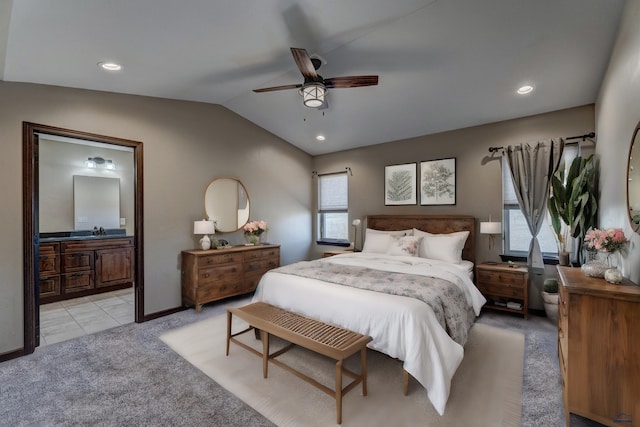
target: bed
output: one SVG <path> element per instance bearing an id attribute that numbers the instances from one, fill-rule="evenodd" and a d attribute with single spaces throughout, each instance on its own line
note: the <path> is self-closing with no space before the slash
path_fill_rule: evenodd
<path id="1" fill-rule="evenodd" d="M 472 278 L 475 259 L 475 218 L 471 216 L 393 215 L 371 215 L 366 218 L 366 232 L 362 252 L 342 254 L 313 261 L 304 261 L 274 269 L 263 276 L 253 297 L 253 301 L 261 301 L 372 337 L 369 347 L 403 361 L 403 368 L 423 386 L 431 403 L 440 415 L 444 413 L 452 379 L 463 358 L 467 334 L 482 306 L 486 301 L 473 284 Z"/>

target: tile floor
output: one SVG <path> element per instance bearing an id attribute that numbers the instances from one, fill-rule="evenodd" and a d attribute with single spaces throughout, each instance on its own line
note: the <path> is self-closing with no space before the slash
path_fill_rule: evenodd
<path id="1" fill-rule="evenodd" d="M 41 305 L 40 310 L 40 346 L 45 346 L 129 323 L 134 322 L 134 299 L 133 288 L 129 288 L 111 292 L 73 299 Z"/>

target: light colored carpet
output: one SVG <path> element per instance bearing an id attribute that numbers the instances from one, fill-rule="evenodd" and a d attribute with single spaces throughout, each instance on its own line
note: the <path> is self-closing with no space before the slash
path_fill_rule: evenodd
<path id="1" fill-rule="evenodd" d="M 523 367 L 524 339 L 523 334 L 477 323 L 472 328 L 465 350 L 465 357 L 454 378 L 445 414 L 440 417 L 427 399 L 425 390 L 412 378 L 410 383 L 409 396 L 403 396 L 401 362 L 369 349 L 367 355 L 368 377 L 368 396 L 362 396 L 360 385 L 346 395 L 343 401 L 343 426 L 410 426 L 449 427 L 466 425 L 481 426 L 520 426 Z M 161 336 L 162 340 L 189 362 L 279 426 L 327 426 L 336 424 L 335 400 L 318 389 L 276 366 L 269 363 L 269 379 L 263 379 L 261 358 L 232 343 L 229 358 L 225 355 L 226 315 L 221 315 L 170 331 Z M 336 362 L 297 347 L 279 358 L 333 389 Z M 258 349 L 262 346 L 252 333 L 243 334 L 242 340 Z M 349 358 L 345 366 L 359 373 L 359 356 Z M 242 320 L 234 318 L 234 332 L 246 326 Z M 278 348 L 275 339 L 272 343 L 272 351 Z"/>

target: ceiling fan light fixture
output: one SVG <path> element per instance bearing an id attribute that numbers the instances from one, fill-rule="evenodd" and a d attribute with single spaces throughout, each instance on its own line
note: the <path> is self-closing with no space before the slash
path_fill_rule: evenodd
<path id="1" fill-rule="evenodd" d="M 323 84 L 315 82 L 307 84 L 302 87 L 301 91 L 303 98 L 303 103 L 306 107 L 313 108 L 318 108 L 324 104 L 327 90 Z"/>

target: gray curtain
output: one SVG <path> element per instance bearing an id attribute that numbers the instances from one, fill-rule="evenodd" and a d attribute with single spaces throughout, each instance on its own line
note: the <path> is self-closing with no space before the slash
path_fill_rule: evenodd
<path id="1" fill-rule="evenodd" d="M 521 210 L 527 222 L 532 238 L 530 243 L 527 263 L 530 268 L 536 270 L 544 270 L 544 265 L 541 251 L 537 237 L 545 218 L 547 207 L 551 177 L 558 167 L 562 158 L 562 154 L 564 147 L 564 140 L 560 138 L 533 144 L 523 144 L 507 147 L 504 151 L 511 175 L 516 196 Z"/>

